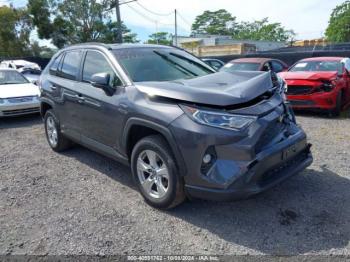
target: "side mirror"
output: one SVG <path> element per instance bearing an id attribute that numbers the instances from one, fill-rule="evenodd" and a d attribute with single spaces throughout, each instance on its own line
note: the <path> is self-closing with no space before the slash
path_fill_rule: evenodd
<path id="1" fill-rule="evenodd" d="M 105 91 L 105 92 L 108 96 L 112 96 L 116 90 L 109 85 L 110 79 L 110 74 L 108 73 L 98 73 L 93 75 L 92 76 L 91 81 L 91 85 L 97 88 L 99 88 Z"/>
<path id="2" fill-rule="evenodd" d="M 91 81 L 91 85 L 97 88 L 99 88 L 104 89 L 104 88 L 109 86 L 110 76 L 110 74 L 106 73 L 99 73 L 92 75 Z"/>

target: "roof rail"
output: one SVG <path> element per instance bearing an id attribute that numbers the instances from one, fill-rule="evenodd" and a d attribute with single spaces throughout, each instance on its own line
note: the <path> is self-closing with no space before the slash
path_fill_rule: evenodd
<path id="1" fill-rule="evenodd" d="M 107 49 L 111 50 L 111 46 L 107 44 L 99 42 L 87 42 L 85 43 L 81 43 L 70 45 L 64 48 L 76 47 L 81 46 L 93 45 L 96 45 L 107 48 Z"/>

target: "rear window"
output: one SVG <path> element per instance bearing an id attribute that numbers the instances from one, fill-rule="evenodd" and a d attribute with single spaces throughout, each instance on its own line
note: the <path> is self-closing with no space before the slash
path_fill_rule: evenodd
<path id="1" fill-rule="evenodd" d="M 260 66 L 260 64 L 259 63 L 243 62 L 232 62 L 225 65 L 225 66 L 220 69 L 220 71 L 232 72 L 237 71 L 258 71 Z"/>

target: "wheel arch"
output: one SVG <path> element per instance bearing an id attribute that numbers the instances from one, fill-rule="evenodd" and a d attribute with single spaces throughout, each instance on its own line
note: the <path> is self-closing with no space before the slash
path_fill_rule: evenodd
<path id="1" fill-rule="evenodd" d="M 52 102 L 49 100 L 45 98 L 41 98 L 40 109 L 40 113 L 42 118 L 44 118 L 46 112 L 54 107 Z"/>
<path id="2" fill-rule="evenodd" d="M 148 120 L 137 118 L 130 118 L 126 123 L 122 137 L 121 146 L 122 144 L 122 149 L 126 154 L 130 160 L 131 153 L 133 148 L 138 141 L 146 136 L 158 134 L 162 136 L 168 144 L 175 158 L 177 167 L 181 176 L 183 176 L 186 174 L 186 170 L 185 163 L 179 149 L 178 148 L 174 138 L 172 134 L 169 129 L 161 125 Z"/>

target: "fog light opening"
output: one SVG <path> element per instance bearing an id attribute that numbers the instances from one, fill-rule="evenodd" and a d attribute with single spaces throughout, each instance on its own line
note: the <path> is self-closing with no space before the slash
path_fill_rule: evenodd
<path id="1" fill-rule="evenodd" d="M 209 164 L 211 162 L 212 158 L 213 157 L 209 154 L 205 154 L 203 158 L 203 163 L 205 164 Z"/>
<path id="2" fill-rule="evenodd" d="M 217 158 L 215 150 L 213 146 L 210 146 L 206 151 L 203 156 L 202 158 L 201 169 L 201 173 L 205 175 L 207 175 L 209 171 L 216 161 L 216 157 Z"/>

